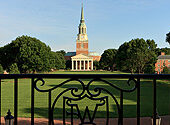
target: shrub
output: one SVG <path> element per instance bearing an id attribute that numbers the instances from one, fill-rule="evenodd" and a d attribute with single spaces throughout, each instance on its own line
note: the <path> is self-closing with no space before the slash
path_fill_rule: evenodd
<path id="1" fill-rule="evenodd" d="M 170 68 L 169 70 L 167 66 L 165 66 L 162 73 L 165 74 L 170 74 Z"/>

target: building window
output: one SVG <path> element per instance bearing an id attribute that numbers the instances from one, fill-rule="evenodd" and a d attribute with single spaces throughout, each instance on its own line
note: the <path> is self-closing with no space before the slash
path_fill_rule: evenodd
<path id="1" fill-rule="evenodd" d="M 170 60 L 167 61 L 170 63 Z"/>
<path id="2" fill-rule="evenodd" d="M 168 67 L 170 67 L 170 64 L 168 64 Z"/>
<path id="3" fill-rule="evenodd" d="M 160 67 L 160 64 L 158 64 L 158 67 Z"/>
<path id="4" fill-rule="evenodd" d="M 82 28 L 82 34 L 84 34 L 84 28 Z"/>
<path id="5" fill-rule="evenodd" d="M 79 28 L 79 34 L 81 34 L 81 28 Z"/>

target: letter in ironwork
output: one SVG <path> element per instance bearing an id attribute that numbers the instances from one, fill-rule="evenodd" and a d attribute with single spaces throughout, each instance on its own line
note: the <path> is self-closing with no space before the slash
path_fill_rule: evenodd
<path id="1" fill-rule="evenodd" d="M 109 119 L 109 115 L 108 111 L 109 113 L 108 109 L 109 110 L 108 106 L 107 102 L 108 104 L 108 99 L 107 95 L 106 97 L 95 98 L 89 97 L 89 96 L 85 94 L 83 97 L 77 99 L 77 98 L 75 99 L 67 97 L 62 97 L 64 98 L 63 107 L 63 115 L 64 113 L 63 117 L 65 117 L 65 107 L 66 109 L 65 104 L 66 104 L 71 107 L 71 112 L 67 112 L 66 110 L 66 115 L 70 115 L 71 117 L 71 121 L 73 124 L 73 116 L 75 115 L 79 117 L 77 118 L 79 118 L 81 122 L 80 125 L 87 124 L 93 124 L 95 125 L 94 121 L 95 115 L 96 117 L 97 110 L 99 106 L 102 106 L 106 104 L 107 118 L 107 124 Z M 72 104 L 73 101 L 79 101 L 85 98 L 85 97 L 91 100 L 97 101 L 98 99 L 101 103 L 100 104 L 96 104 L 92 116 L 90 115 L 90 111 L 88 106 L 85 107 L 85 110 L 83 116 L 81 115 L 79 107 L 82 106 L 77 104 Z M 75 106 L 76 112 L 73 112 L 73 109 Z M 63 121 L 65 122 L 65 118 L 62 119 L 64 119 Z"/>

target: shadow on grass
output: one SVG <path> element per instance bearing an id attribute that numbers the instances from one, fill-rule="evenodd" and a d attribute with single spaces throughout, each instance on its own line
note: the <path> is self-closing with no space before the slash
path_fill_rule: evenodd
<path id="1" fill-rule="evenodd" d="M 149 117 L 152 116 L 153 102 L 153 94 L 152 81 L 148 80 L 149 81 L 142 81 L 141 84 L 141 95 L 140 97 L 141 103 L 140 107 L 141 111 L 141 116 Z M 157 110 L 160 116 L 161 115 L 169 115 L 170 113 L 170 84 L 165 83 L 161 81 L 158 81 L 157 84 Z M 124 117 L 136 117 L 137 112 L 136 108 L 137 110 L 136 102 L 137 98 L 136 93 L 136 89 L 135 92 L 131 93 L 124 93 L 124 99 L 123 111 Z M 103 87 L 107 89 L 112 92 L 112 94 L 118 97 L 120 96 L 120 95 L 119 91 L 117 91 L 106 85 L 97 83 L 98 84 L 92 84 L 90 89 L 91 91 L 96 87 Z M 41 108 L 35 107 L 35 116 L 46 118 L 48 118 L 48 108 Z M 117 118 L 118 116 L 116 105 L 113 104 L 109 105 L 112 110 L 109 113 L 109 117 L 112 118 Z M 61 108 L 56 108 L 58 107 L 56 104 L 54 112 L 54 118 L 62 118 L 63 116 L 63 109 Z M 106 111 L 102 110 L 103 111 L 99 110 L 98 112 L 97 110 L 96 118 L 105 118 L 106 116 Z M 67 84 L 63 86 L 61 87 L 63 88 L 76 87 L 82 90 L 81 84 Z M 120 80 L 123 82 L 121 82 L 118 80 L 113 80 L 113 83 L 120 84 L 117 86 L 127 88 L 124 86 L 127 81 L 125 80 Z M 30 108 L 26 108 L 22 111 L 25 113 L 29 113 L 30 115 L 31 110 Z M 81 114 L 84 114 L 85 107 L 86 103 L 81 109 Z M 134 102 L 133 104 L 131 103 L 127 103 L 126 100 L 128 100 Z M 67 109 L 65 110 L 70 112 L 70 108 L 65 108 Z M 93 114 L 93 109 L 89 109 L 92 114 Z M 54 87 L 54 85 L 49 85 L 52 87 Z M 107 94 L 104 92 L 102 92 L 102 94 Z M 69 118 L 69 116 L 65 116 L 68 118 Z M 76 112 L 75 108 L 74 111 L 75 112 Z M 62 102 L 61 104 L 58 105 L 62 105 Z M 78 117 L 73 117 L 76 118 Z"/>
<path id="2" fill-rule="evenodd" d="M 131 117 L 135 118 L 137 113 L 136 108 L 137 110 L 137 106 L 135 105 L 124 105 L 123 108 L 124 108 L 123 115 L 124 113 L 124 118 L 133 118 Z M 35 107 L 34 109 L 35 119 L 36 117 L 41 118 L 47 118 L 48 120 L 48 108 L 39 108 Z M 63 110 L 62 108 L 58 108 L 56 107 L 53 112 L 54 116 L 54 119 L 62 119 L 63 117 Z M 116 105 L 110 105 L 113 107 L 114 111 L 110 111 L 109 114 L 109 118 L 118 118 L 119 116 L 117 110 Z M 97 110 L 95 117 L 96 118 L 105 118 L 107 117 L 107 113 L 105 109 L 105 111 L 99 111 Z M 30 108 L 26 108 L 22 111 L 25 113 L 27 113 L 31 114 L 31 110 Z M 81 116 L 84 116 L 85 110 L 86 107 L 84 105 L 83 110 L 80 110 Z M 94 111 L 93 109 L 89 109 L 91 117 L 93 115 Z M 148 117 L 152 116 L 152 113 L 151 112 L 148 112 L 147 117 L 150 116 Z M 66 111 L 69 112 L 71 111 L 71 108 L 66 108 Z M 65 119 L 66 118 L 70 119 L 70 115 L 65 115 Z M 75 114 L 74 117 L 75 119 L 79 119 Z M 76 113 L 78 111 L 75 109 L 72 111 Z M 86 113 L 86 117 L 87 119 L 87 115 Z M 143 117 L 142 114 L 141 116 Z"/>
<path id="3" fill-rule="evenodd" d="M 133 109 L 136 109 L 136 105 L 124 105 L 124 109 L 127 111 L 124 111 L 124 117 L 136 117 L 136 111 Z M 35 107 L 34 110 L 35 117 L 37 116 L 39 117 L 48 118 L 48 108 L 39 108 Z M 63 110 L 62 108 L 58 108 L 56 107 L 53 112 L 54 113 L 54 117 L 55 119 L 62 118 L 63 118 Z M 112 105 L 114 109 L 114 111 L 110 111 L 109 113 L 109 117 L 112 118 L 118 118 L 118 114 L 117 110 L 116 105 Z M 107 114 L 106 110 L 104 111 L 98 111 L 97 109 L 96 116 L 95 114 L 96 118 L 106 118 Z M 29 114 L 31 113 L 31 109 L 30 108 L 26 108 L 22 111 L 25 113 L 29 113 Z M 83 116 L 85 112 L 85 107 L 86 109 L 85 105 L 83 108 L 82 106 L 82 110 L 80 110 L 81 115 Z M 93 109 L 89 109 L 91 117 L 93 115 L 94 111 Z M 66 111 L 69 112 L 71 111 L 71 108 L 66 108 Z M 69 118 L 70 118 L 70 115 L 67 115 L 64 117 Z M 75 109 L 72 111 L 77 112 L 77 110 Z M 74 118 L 78 118 L 75 114 L 74 117 Z M 132 112 L 133 111 L 135 112 Z"/>
<path id="4" fill-rule="evenodd" d="M 141 90 L 140 95 L 140 100 L 141 116 L 150 116 L 152 115 L 153 105 L 153 87 L 152 80 L 144 80 L 146 81 L 141 81 L 140 86 Z M 164 82 L 162 81 L 157 81 L 157 108 L 159 115 L 170 115 L 170 84 L 168 84 L 169 81 Z M 95 87 L 105 88 L 106 89 L 114 95 L 118 99 L 120 96 L 120 91 L 119 91 L 112 87 L 104 83 L 100 82 L 95 83 L 95 82 L 91 84 L 89 89 L 92 93 L 96 93 L 93 91 Z M 137 99 L 137 90 L 134 91 L 129 93 L 125 92 L 123 97 L 124 101 L 124 104 L 128 103 L 128 101 L 132 102 L 135 107 L 136 107 Z M 130 86 L 127 85 L 127 80 L 107 80 L 111 83 L 115 85 L 120 88 L 126 89 L 130 90 L 133 86 L 134 88 L 134 83 L 130 84 L 132 85 Z M 80 90 L 82 90 L 82 86 L 81 84 L 77 82 L 79 84 L 73 84 L 75 83 L 68 84 L 68 83 L 60 87 L 62 88 L 66 88 L 75 87 L 79 89 Z M 132 112 L 129 112 L 129 113 L 125 111 L 125 115 L 126 113 L 128 118 L 128 114 L 130 113 L 134 114 L 132 115 L 133 117 L 135 113 L 131 113 L 137 109 L 135 108 L 136 109 L 131 110 Z M 102 91 L 102 94 L 108 94 L 104 91 Z M 51 85 L 49 86 L 53 87 L 56 85 Z M 132 107 L 134 107 L 129 105 L 126 106 Z M 87 82 L 89 80 L 88 78 Z"/>
<path id="5" fill-rule="evenodd" d="M 39 117 L 48 118 L 48 108 L 36 108 L 38 107 L 34 108 L 34 111 L 35 117 L 37 116 Z M 55 108 L 53 112 L 54 116 L 54 119 L 63 118 L 63 109 L 61 108 Z M 97 111 L 96 117 L 99 118 L 104 118 L 106 115 L 106 111 Z M 31 113 L 31 109 L 30 108 L 26 108 L 22 111 L 25 113 L 29 113 L 29 114 Z M 86 107 L 82 107 L 85 109 L 84 110 L 80 110 L 81 115 L 82 115 L 83 117 L 84 113 Z M 112 116 L 117 117 L 117 114 L 112 112 L 110 112 L 110 115 L 111 117 L 113 113 L 114 115 Z M 71 112 L 71 108 L 66 108 L 66 110 L 65 108 L 66 112 Z M 94 111 L 89 109 L 91 117 L 93 115 Z M 70 118 L 70 115 L 65 115 L 66 118 Z M 72 111 L 77 112 L 77 110 L 75 109 Z M 78 118 L 75 114 L 74 117 L 74 118 Z"/>

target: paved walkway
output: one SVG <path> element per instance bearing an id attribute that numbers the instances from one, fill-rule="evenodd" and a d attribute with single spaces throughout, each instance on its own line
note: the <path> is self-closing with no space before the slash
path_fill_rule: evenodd
<path id="1" fill-rule="evenodd" d="M 18 118 L 18 125 L 30 125 L 31 121 L 31 119 L 29 118 Z M 48 123 L 48 119 L 42 118 L 35 118 L 35 125 L 47 125 Z M 136 118 L 124 118 L 124 125 L 136 125 Z M 170 116 L 162 116 L 161 125 L 170 125 Z M 151 118 L 147 117 L 142 117 L 141 120 L 141 125 L 151 125 Z M 97 125 L 105 125 L 105 119 L 101 118 L 98 119 L 96 119 L 95 122 Z M 109 125 L 117 125 L 117 118 L 113 119 L 110 119 L 110 121 Z M 55 120 L 55 125 L 62 125 L 62 121 L 61 119 L 59 120 Z M 2 117 L 1 116 L 2 125 L 6 125 L 4 123 L 4 118 Z M 74 123 L 74 125 L 78 125 L 79 121 L 77 120 L 75 120 Z M 67 119 L 66 125 L 71 125 L 70 121 L 68 120 Z"/>

